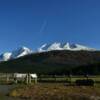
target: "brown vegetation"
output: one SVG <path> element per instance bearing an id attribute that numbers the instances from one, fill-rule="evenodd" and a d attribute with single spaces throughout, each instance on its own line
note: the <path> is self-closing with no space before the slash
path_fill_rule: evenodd
<path id="1" fill-rule="evenodd" d="M 15 89 L 14 89 L 10 92 L 9 96 L 24 98 L 26 98 L 30 100 L 99 100 L 100 98 L 100 88 L 98 87 L 90 87 L 80 86 L 82 87 L 76 86 L 67 86 L 63 84 L 59 84 L 55 83 L 57 84 L 50 83 L 52 84 L 48 83 L 50 84 L 44 83 L 40 84 L 27 86 L 20 86 Z"/>

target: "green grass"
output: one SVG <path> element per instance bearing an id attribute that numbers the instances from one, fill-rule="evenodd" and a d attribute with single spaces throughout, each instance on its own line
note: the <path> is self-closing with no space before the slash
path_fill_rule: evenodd
<path id="1" fill-rule="evenodd" d="M 70 77 L 66 76 L 54 76 L 56 77 L 52 76 L 45 76 L 44 74 L 44 76 L 40 78 L 39 76 L 38 78 L 38 82 L 48 82 L 52 83 L 55 82 L 59 82 L 57 83 L 61 82 L 64 83 L 62 82 L 67 83 L 71 81 L 73 83 L 75 83 L 76 79 L 77 80 L 87 79 L 86 77 L 82 76 L 74 76 Z M 8 82 L 7 82 L 6 78 L 0 78 L 0 84 L 9 84 L 14 83 L 12 78 L 10 78 Z M 89 76 L 88 79 L 92 79 L 92 81 L 93 79 L 96 84 L 98 84 L 96 83 L 100 84 L 100 76 Z M 23 83 L 23 81 L 18 82 L 21 83 Z M 34 83 L 34 80 L 31 81 Z"/>
<path id="2" fill-rule="evenodd" d="M 66 82 L 72 80 L 70 81 L 74 83 L 77 79 L 78 80 L 87 79 L 86 77 L 80 76 L 74 76 L 70 77 L 66 76 L 61 76 L 63 77 L 43 77 L 38 79 L 38 81 L 45 81 L 43 82 L 48 81 L 53 81 L 51 82 L 56 81 L 65 81 Z M 95 83 L 99 83 L 100 81 L 100 76 L 90 76 L 87 78 L 90 79 L 91 79 L 95 81 Z"/>

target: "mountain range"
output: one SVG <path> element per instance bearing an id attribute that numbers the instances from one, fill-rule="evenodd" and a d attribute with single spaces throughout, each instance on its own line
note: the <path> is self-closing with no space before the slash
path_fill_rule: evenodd
<path id="1" fill-rule="evenodd" d="M 46 44 L 42 45 L 39 49 L 38 47 L 38 52 L 42 52 L 56 50 L 65 50 L 78 51 L 83 50 L 92 51 L 96 49 L 94 49 L 83 45 L 77 44 L 63 43 L 56 43 L 56 42 L 52 44 Z"/>
<path id="2" fill-rule="evenodd" d="M 18 58 L 32 53 L 33 51 L 26 47 L 21 47 L 11 52 L 7 52 L 0 55 L 0 61 L 8 61 L 9 60 Z"/>
<path id="3" fill-rule="evenodd" d="M 11 52 L 6 52 L 0 55 L 0 61 L 7 61 L 13 59 L 14 59 L 27 55 L 34 53 L 46 52 L 49 51 L 59 50 L 63 50 L 78 51 L 82 50 L 87 51 L 94 51 L 97 49 L 90 48 L 86 46 L 78 44 L 63 43 L 59 43 L 55 42 L 56 43 L 48 44 L 44 44 L 37 49 L 38 50 L 34 51 L 24 46 L 16 49 Z"/>
<path id="4" fill-rule="evenodd" d="M 25 73 L 29 73 L 46 74 L 69 74 L 69 73 L 77 75 L 81 74 L 81 75 L 85 74 L 96 75 L 100 75 L 100 51 L 83 45 L 75 44 L 63 43 L 65 44 L 59 43 L 54 43 L 52 44 L 45 44 L 41 46 L 35 51 L 32 50 L 26 47 L 22 47 L 14 50 L 12 52 L 8 52 L 1 54 L 0 59 L 1 60 L 0 65 L 0 72 L 4 72 L 11 73 L 16 72 Z"/>

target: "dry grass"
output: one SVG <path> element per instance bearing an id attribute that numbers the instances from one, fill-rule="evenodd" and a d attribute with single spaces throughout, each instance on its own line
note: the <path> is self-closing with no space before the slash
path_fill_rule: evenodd
<path id="1" fill-rule="evenodd" d="M 18 97 L 23 98 L 27 98 L 31 100 L 100 100 L 100 88 L 98 87 L 90 87 L 80 86 L 82 87 L 74 86 L 66 86 L 63 84 L 52 84 L 54 83 L 50 84 L 44 83 L 45 84 L 41 84 L 26 86 L 20 86 L 15 89 L 12 90 L 9 95 L 10 96 Z"/>

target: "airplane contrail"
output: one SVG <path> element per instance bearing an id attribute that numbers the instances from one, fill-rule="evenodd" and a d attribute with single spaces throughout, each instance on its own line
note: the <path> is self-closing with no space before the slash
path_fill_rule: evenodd
<path id="1" fill-rule="evenodd" d="M 40 29 L 39 33 L 42 33 L 46 27 L 47 23 L 47 21 L 45 19 Z"/>

